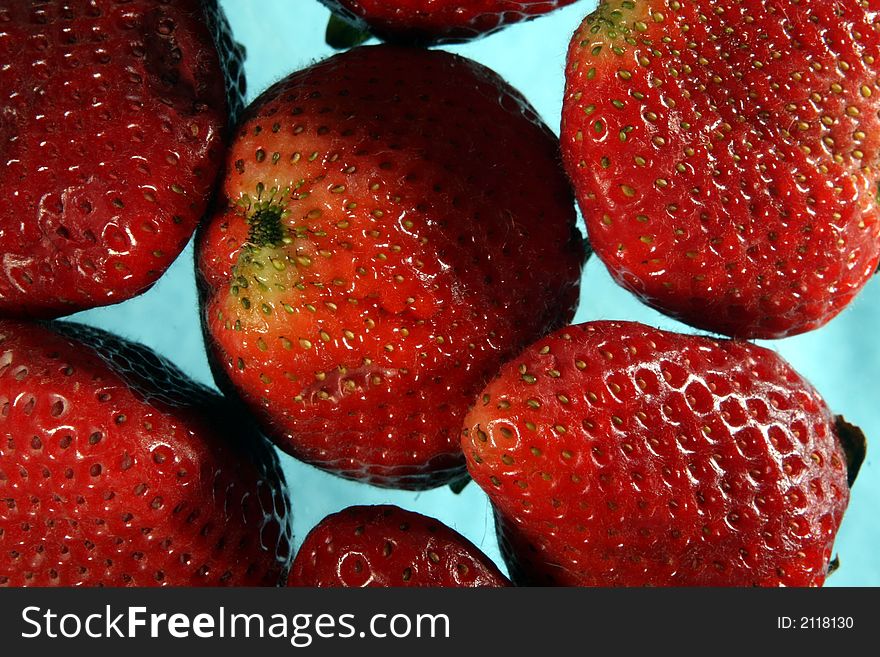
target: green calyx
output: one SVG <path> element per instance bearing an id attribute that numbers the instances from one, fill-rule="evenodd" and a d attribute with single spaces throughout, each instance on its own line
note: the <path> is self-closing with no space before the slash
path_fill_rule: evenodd
<path id="1" fill-rule="evenodd" d="M 370 32 L 359 25 L 353 23 L 335 14 L 331 14 L 326 30 L 325 37 L 326 43 L 332 48 L 338 50 L 343 50 L 352 48 L 360 45 L 369 40 L 371 36 Z"/>

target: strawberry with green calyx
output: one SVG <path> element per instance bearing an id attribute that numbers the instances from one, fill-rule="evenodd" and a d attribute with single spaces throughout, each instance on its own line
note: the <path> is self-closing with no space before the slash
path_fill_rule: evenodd
<path id="1" fill-rule="evenodd" d="M 880 93 L 880 13 L 875 5 L 858 0 L 834 2 L 774 0 L 607 0 L 586 18 L 570 42 L 561 135 L 564 160 L 586 221 L 591 245 L 617 281 L 653 307 L 694 326 L 742 338 L 778 338 L 815 329 L 839 313 L 874 274 L 880 258 L 880 225 L 877 200 Z"/>
<path id="2" fill-rule="evenodd" d="M 311 587 L 502 587 L 511 585 L 494 563 L 466 538 L 434 519 L 390 505 L 349 507 L 324 519 L 307 536 L 292 566 L 288 586 Z"/>
<path id="3" fill-rule="evenodd" d="M 462 442 L 471 476 L 487 492 L 495 510 L 500 542 L 514 579 L 520 583 L 593 586 L 815 586 L 822 585 L 831 561 L 833 541 L 849 499 L 848 472 L 853 479 L 864 453 L 864 435 L 832 414 L 816 391 L 775 353 L 749 343 L 675 334 L 633 323 L 602 321 L 565 328 L 535 343 L 503 368 L 497 378 L 487 386 L 466 419 Z"/>
<path id="4" fill-rule="evenodd" d="M 143 0 L 121 3 L 108 0 L 40 3 L 0 0 L 0 84 L 3 106 L 0 116 L 0 154 L 5 165 L 0 187 L 5 202 L 0 215 L 0 251 L 5 259 L 0 280 L 0 317 L 56 317 L 89 308 L 120 302 L 146 290 L 158 279 L 185 246 L 207 206 L 221 162 L 229 111 L 241 108 L 244 85 L 241 48 L 231 39 L 228 24 L 215 0 L 182 0 L 171 3 Z M 228 79 L 229 103 L 224 78 Z"/>
<path id="5" fill-rule="evenodd" d="M 0 586 L 277 586 L 284 580 L 291 555 L 291 515 L 283 476 L 272 447 L 217 394 L 189 380 L 172 365 L 141 345 L 130 343 L 102 331 L 75 324 L 36 324 L 1 320 L 0 331 Z"/>
<path id="6" fill-rule="evenodd" d="M 425 45 L 463 42 L 491 34 L 511 24 L 532 19 L 577 1 L 575 0 L 321 0 L 333 13 L 327 27 L 327 43 L 332 47 L 342 49 L 359 45 L 374 35 L 384 40 L 401 43 Z"/>
<path id="7" fill-rule="evenodd" d="M 384 486 L 420 489 L 454 482 L 466 476 L 457 433 L 475 395 L 503 362 L 533 340 L 570 321 L 576 306 L 584 253 L 568 184 L 558 162 L 558 143 L 521 95 L 485 67 L 450 53 L 388 46 L 356 48 L 294 74 L 268 90 L 248 109 L 229 152 L 226 176 L 214 214 L 197 237 L 197 265 L 206 339 L 218 383 L 241 398 L 270 437 L 287 453 L 338 475 Z"/>

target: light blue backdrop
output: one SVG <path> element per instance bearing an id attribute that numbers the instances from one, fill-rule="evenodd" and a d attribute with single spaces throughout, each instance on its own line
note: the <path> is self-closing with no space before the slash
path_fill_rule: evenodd
<path id="1" fill-rule="evenodd" d="M 848 310 L 819 332 L 765 344 L 778 351 L 820 390 L 832 408 L 863 428 L 869 438 L 880 435 L 877 382 L 880 377 L 880 352 L 873 341 L 880 333 L 880 281 L 875 277 Z M 393 503 L 439 518 L 474 541 L 492 557 L 500 561 L 486 496 L 473 483 L 458 497 L 443 489 L 418 494 L 388 491 L 334 478 L 282 455 L 295 510 L 295 530 L 297 547 L 310 528 L 326 515 L 352 504 Z M 149 345 L 172 360 L 193 378 L 212 385 L 200 333 L 190 245 L 151 292 L 117 306 L 78 314 L 75 319 L 107 329 Z M 482 40 L 448 49 L 490 66 L 526 95 L 551 127 L 558 131 L 563 85 L 563 63 L 568 40 L 583 16 L 595 6 L 595 0 L 584 0 L 531 23 L 514 26 Z M 249 100 L 286 74 L 332 54 L 322 41 L 328 13 L 316 0 L 221 0 L 239 41 L 246 45 Z M 870 448 L 835 547 L 841 559 L 841 569 L 828 580 L 828 585 L 880 585 L 880 471 Z M 575 321 L 605 318 L 636 320 L 664 328 L 685 331 L 689 329 L 645 307 L 613 283 L 601 263 L 592 259 L 585 271 L 581 306 Z"/>

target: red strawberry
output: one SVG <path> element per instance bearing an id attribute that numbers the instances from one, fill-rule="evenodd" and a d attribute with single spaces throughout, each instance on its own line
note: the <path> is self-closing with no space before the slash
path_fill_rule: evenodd
<path id="1" fill-rule="evenodd" d="M 880 135 L 880 11 L 877 4 L 858 0 L 609 0 L 586 18 L 570 44 L 562 127 L 563 154 L 587 223 L 590 242 L 617 281 L 649 304 L 694 326 L 740 337 L 781 337 L 814 329 L 839 314 L 877 269 L 880 247 L 877 194 Z"/>
<path id="2" fill-rule="evenodd" d="M 290 551 L 290 515 L 283 478 L 273 451 L 254 430 L 231 413 L 222 397 L 196 384 L 152 351 L 97 330 L 72 324 L 41 325 L 4 321 L 0 321 L 0 586 L 30 586 L 277 585 L 285 573 Z"/>
<path id="3" fill-rule="evenodd" d="M 307 536 L 293 563 L 288 581 L 289 586 L 312 587 L 502 587 L 510 584 L 492 561 L 467 539 L 437 520 L 390 505 L 377 506 L 354 506 L 326 517 Z"/>
<path id="4" fill-rule="evenodd" d="M 558 162 L 557 142 L 523 98 L 486 67 L 445 52 L 379 46 L 351 50 L 288 77 L 262 95 L 249 109 L 230 151 L 228 169 L 215 214 L 198 236 L 197 256 L 207 341 L 220 385 L 237 391 L 280 447 L 301 459 L 342 476 L 388 486 L 425 489 L 466 476 L 458 435 L 467 406 L 504 361 L 536 338 L 570 320 L 576 307 L 583 251 L 570 192 Z"/>
<path id="5" fill-rule="evenodd" d="M 848 501 L 847 458 L 838 440 L 863 441 L 856 429 L 836 421 L 817 392 L 775 353 L 748 343 L 674 334 L 634 323 L 602 321 L 566 328 L 536 343 L 502 369 L 465 420 L 463 446 L 473 479 L 486 490 L 496 511 L 503 551 L 517 580 L 543 584 L 603 586 L 778 586 L 821 585 L 828 569 L 834 538 Z M 849 468 L 854 479 L 858 463 Z"/>
<path id="6" fill-rule="evenodd" d="M 510 24 L 531 19 L 572 3 L 577 0 L 463 0 L 320 0 L 346 22 L 356 29 L 365 33 L 371 32 L 383 39 L 424 44 L 461 42 L 490 34 Z M 344 47 L 343 43 L 335 44 L 328 31 L 328 42 L 337 47 Z"/>
<path id="7" fill-rule="evenodd" d="M 138 0 L 126 3 L 111 0 L 30 2 L 0 0 L 0 154 L 5 167 L 0 183 L 0 195 L 6 200 L 0 214 L 0 315 L 18 317 L 51 317 L 124 300 L 148 289 L 183 249 L 204 211 L 221 162 L 222 135 L 227 122 L 224 77 L 204 12 L 217 34 L 231 80 L 241 88 L 240 52 L 232 46 L 225 20 L 214 2 Z M 234 106 L 240 104 L 239 89 L 233 89 Z"/>

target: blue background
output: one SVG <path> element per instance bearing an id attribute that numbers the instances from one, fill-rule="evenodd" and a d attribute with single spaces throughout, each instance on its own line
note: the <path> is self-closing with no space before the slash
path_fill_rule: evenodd
<path id="1" fill-rule="evenodd" d="M 861 426 L 869 438 L 880 435 L 880 413 L 876 383 L 880 373 L 880 353 L 875 342 L 880 331 L 880 280 L 875 277 L 845 312 L 826 327 L 803 336 L 761 343 L 779 352 L 818 388 L 834 411 Z M 418 493 L 389 491 L 339 479 L 281 455 L 294 506 L 296 547 L 311 527 L 328 514 L 352 504 L 393 503 L 438 518 L 458 530 L 500 562 L 491 516 L 484 493 L 471 483 L 459 497 L 444 489 Z M 569 39 L 582 18 L 595 7 L 595 0 L 585 0 L 526 24 L 515 25 L 482 40 L 447 49 L 489 66 L 524 93 L 554 131 L 558 131 L 562 98 L 564 58 Z M 80 313 L 74 319 L 104 328 L 153 347 L 197 380 L 213 386 L 201 339 L 190 245 L 150 292 L 117 306 Z M 221 0 L 238 40 L 247 47 L 248 100 L 285 75 L 333 53 L 322 41 L 329 12 L 315 0 Z M 826 585 L 880 585 L 880 473 L 870 448 L 835 546 L 842 565 Z M 575 322 L 601 318 L 636 320 L 664 328 L 683 331 L 691 330 L 647 308 L 613 283 L 601 263 L 592 258 L 584 273 L 581 304 Z"/>

